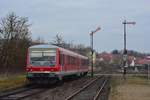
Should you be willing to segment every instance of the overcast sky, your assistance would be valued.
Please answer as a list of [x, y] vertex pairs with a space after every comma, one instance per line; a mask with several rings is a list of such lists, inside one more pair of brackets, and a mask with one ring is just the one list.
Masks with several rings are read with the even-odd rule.
[[150, 37], [150, 0], [0, 0], [0, 18], [5, 17], [8, 13], [13, 11], [19, 16], [24, 16], [29, 18], [29, 22], [32, 24], [31, 29], [32, 34], [32, 38], [35, 39], [39, 37], [43, 38], [46, 42], [52, 41], [56, 34], [61, 33], [61, 34], [67, 42], [71, 41], [77, 44], [81, 43], [87, 46], [90, 44], [90, 40], [89, 33], [93, 30], [100, 26], [101, 30], [94, 34], [94, 47], [98, 52], [106, 51], [110, 51], [114, 49], [123, 49], [123, 27], [122, 23], [125, 19], [128, 21], [135, 21], [137, 25], [127, 25], [127, 48], [130, 49], [143, 52], [150, 52], [150, 47], [149, 43]]

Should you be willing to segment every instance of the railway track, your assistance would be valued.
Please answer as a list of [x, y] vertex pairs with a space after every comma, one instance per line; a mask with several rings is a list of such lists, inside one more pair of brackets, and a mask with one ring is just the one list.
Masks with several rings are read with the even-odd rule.
[[[51, 93], [52, 92], [56, 90], [59, 92], [59, 91], [62, 92], [62, 88], [63, 88], [65, 84], [66, 83], [60, 87], [56, 85], [48, 87], [50, 88], [45, 87], [33, 86], [25, 87], [21, 88], [11, 91], [1, 94], [0, 95], [0, 100], [20, 100], [25, 99], [30, 100], [34, 99], [35, 100], [34, 98], [41, 100], [45, 100], [44, 98], [50, 98], [48, 99], [46, 100], [51, 100], [53, 99], [49, 99], [52, 97], [47, 95], [53, 94], [53, 95], [55, 94]], [[77, 91], [75, 89], [75, 92], [70, 93], [71, 95], [67, 97], [67, 95], [63, 98], [62, 96], [62, 100], [98, 100], [98, 99], [103, 91], [102, 91], [105, 87], [107, 83], [107, 81], [108, 81], [106, 77], [102, 76], [100, 77], [96, 77], [92, 79], [89, 81], [85, 82], [83, 86]], [[44, 96], [40, 98], [35, 98], [39, 96], [38, 95]], [[66, 82], [67, 84], [71, 83], [67, 81]], [[56, 100], [58, 99], [56, 98], [54, 99], [52, 100], [54, 100], [57, 99]], [[60, 93], [56, 93], [57, 95]], [[45, 93], [43, 94], [42, 94], [40, 93]], [[77, 83], [76, 81], [75, 83]], [[51, 92], [49, 91], [51, 90]], [[48, 91], [48, 93], [46, 92]], [[44, 94], [46, 93], [48, 94]]]
[[25, 87], [18, 89], [5, 93], [1, 95], [0, 96], [0, 100], [19, 100], [29, 97], [33, 95], [35, 95], [42, 92], [46, 91], [48, 89], [42, 88], [37, 87], [39, 86], [31, 86], [29, 87]]
[[106, 86], [108, 81], [108, 77], [102, 76], [100, 77], [98, 77], [94, 79], [78, 90], [66, 98], [65, 100], [98, 100], [99, 99], [101, 94], [103, 91], [102, 91], [105, 87]]
[[[37, 85], [28, 85], [17, 88], [12, 89], [7, 91], [4, 91], [0, 93], [0, 100], [20, 100], [24, 99], [23, 100], [25, 99], [30, 100], [30, 97], [32, 100], [32, 97], [39, 95], [42, 93], [44, 93], [48, 91], [50, 91], [48, 92], [52, 91], [56, 89], [57, 90], [62, 89], [60, 88], [67, 84], [71, 84], [73, 82], [77, 81], [78, 79], [81, 80], [78, 78], [71, 78], [68, 80], [69, 79], [65, 79], [63, 84], [61, 87], [60, 84], [54, 84], [41, 86]], [[87, 80], [86, 77], [85, 80]], [[44, 94], [43, 98], [45, 96]]]

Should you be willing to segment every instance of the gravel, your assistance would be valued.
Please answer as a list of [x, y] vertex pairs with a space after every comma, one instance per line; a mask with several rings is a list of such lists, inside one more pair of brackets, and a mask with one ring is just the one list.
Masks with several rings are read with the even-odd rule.
[[29, 97], [23, 100], [63, 100], [70, 95], [80, 88], [86, 84], [93, 79], [89, 77], [83, 77], [81, 78], [75, 79], [71, 79], [71, 81], [68, 80], [70, 79], [63, 81], [65, 82], [61, 85], [57, 86], [56, 87], [51, 89], [51, 88], [44, 92], [37, 95], [35, 95], [31, 97]]

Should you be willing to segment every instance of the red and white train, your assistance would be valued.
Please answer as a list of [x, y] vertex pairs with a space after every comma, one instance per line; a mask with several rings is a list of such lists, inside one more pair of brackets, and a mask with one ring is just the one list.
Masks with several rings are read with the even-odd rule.
[[38, 82], [36, 83], [46, 82], [50, 82], [51, 80], [52, 79], [56, 79], [61, 80], [64, 78], [62, 77], [73, 75], [85, 75], [87, 74], [89, 69], [88, 68], [88, 57], [86, 57], [71, 51], [57, 46], [45, 44], [41, 44], [43, 45], [37, 45], [29, 47], [27, 55], [27, 64], [26, 68], [27, 74], [27, 79], [32, 82]]

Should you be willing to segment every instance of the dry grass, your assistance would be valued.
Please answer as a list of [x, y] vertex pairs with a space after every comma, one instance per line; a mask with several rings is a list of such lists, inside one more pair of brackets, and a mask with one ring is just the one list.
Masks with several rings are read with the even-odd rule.
[[121, 77], [117, 76], [119, 77], [113, 77], [111, 83], [111, 88], [112, 86], [110, 97], [109, 99], [112, 100], [150, 100], [150, 94], [149, 96], [150, 90], [150, 83], [147, 79], [142, 77], [132, 76], [127, 77], [127, 79], [125, 80], [121, 79], [123, 78]]
[[2, 91], [13, 88], [24, 85], [26, 80], [25, 75], [18, 75], [16, 76], [17, 75], [9, 77], [0, 76], [0, 91]]

